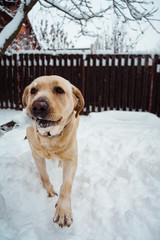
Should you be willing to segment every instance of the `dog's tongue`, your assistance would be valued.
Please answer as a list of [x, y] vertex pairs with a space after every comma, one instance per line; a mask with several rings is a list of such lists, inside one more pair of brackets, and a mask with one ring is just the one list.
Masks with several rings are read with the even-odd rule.
[[55, 122], [47, 120], [42, 119], [38, 119], [37, 117], [36, 122], [37, 123], [39, 127], [44, 128], [45, 128], [49, 127], [55, 123]]

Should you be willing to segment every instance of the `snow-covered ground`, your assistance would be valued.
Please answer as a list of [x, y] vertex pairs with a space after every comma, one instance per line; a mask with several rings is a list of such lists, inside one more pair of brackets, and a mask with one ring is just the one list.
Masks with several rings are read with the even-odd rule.
[[[69, 228], [61, 228], [52, 221], [55, 210], [54, 206], [58, 198], [47, 198], [46, 190], [44, 190], [28, 144], [27, 140], [23, 140], [25, 136], [26, 128], [29, 123], [28, 119], [24, 112], [18, 112], [11, 110], [0, 110], [0, 125], [14, 119], [20, 125], [12, 130], [5, 133], [0, 132], [0, 240], [93, 240], [160, 240], [160, 119], [152, 114], [146, 113], [124, 112], [111, 111], [100, 113], [93, 113], [88, 116], [81, 116], [78, 132], [79, 156], [79, 163], [73, 187], [72, 198], [72, 206], [74, 221], [73, 225]], [[54, 186], [56, 191], [59, 191], [62, 175], [62, 169], [57, 167], [58, 161], [47, 161], [47, 166], [51, 181]]]

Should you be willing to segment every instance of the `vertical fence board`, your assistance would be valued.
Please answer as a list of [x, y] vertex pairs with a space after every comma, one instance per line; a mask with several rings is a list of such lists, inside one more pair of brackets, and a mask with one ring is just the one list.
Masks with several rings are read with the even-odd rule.
[[39, 54], [35, 54], [34, 62], [35, 72], [35, 78], [39, 77], [40, 76], [39, 69]]
[[89, 95], [90, 91], [86, 91], [90, 88], [89, 79], [88, 81], [89, 77], [89, 70], [88, 72], [89, 64], [89, 58], [87, 55], [86, 59], [86, 63], [85, 70], [86, 68], [85, 75], [85, 88], [86, 90], [84, 96], [85, 100], [85, 104], [86, 114], [89, 114]]
[[105, 71], [104, 86], [104, 91], [105, 101], [105, 105], [104, 110], [107, 110], [109, 106], [109, 87], [110, 79], [109, 64], [109, 56], [107, 56], [109, 55], [105, 56]]
[[149, 80], [148, 82], [149, 78], [149, 56], [147, 56], [149, 55], [145, 56], [145, 60], [144, 71], [142, 82], [143, 81], [142, 97], [142, 111], [145, 111], [149, 109], [147, 109], [149, 102], [148, 100], [149, 96], [149, 91], [148, 93], [149, 85]]
[[157, 112], [156, 113], [159, 118], [160, 116], [160, 73], [157, 74], [158, 88], [158, 92], [157, 105]]
[[8, 77], [9, 75], [8, 81], [8, 85], [12, 87], [9, 87], [8, 90], [8, 95], [9, 107], [12, 109], [14, 109], [13, 98], [13, 93], [14, 95], [13, 90], [13, 86], [12, 88], [13, 84], [13, 74], [12, 76], [13, 69], [12, 62], [12, 58], [13, 57], [9, 56], [8, 60], [9, 62], [9, 64], [10, 68], [9, 66]]
[[114, 108], [114, 104], [115, 106], [114, 101], [114, 94], [115, 80], [115, 56], [110, 56], [110, 59], [109, 59], [111, 63], [112, 68], [109, 69], [111, 69], [110, 82], [110, 110], [113, 110]]
[[8, 60], [8, 56], [4, 56], [4, 64], [6, 67], [6, 71], [4, 75], [4, 80], [3, 78], [4, 82], [4, 94], [3, 92], [4, 100], [4, 104], [5, 108], [8, 108], [8, 95], [7, 97], [8, 93], [8, 77], [9, 79], [8, 70], [9, 68], [7, 64]]
[[140, 108], [141, 110], [141, 99], [140, 101], [141, 95], [141, 56], [140, 54], [137, 58], [137, 70], [136, 85], [136, 106], [135, 110], [138, 111]]
[[152, 68], [153, 80], [153, 87], [152, 85], [153, 91], [152, 96], [151, 101], [152, 99], [151, 106], [151, 111], [152, 113], [156, 113], [159, 117], [160, 115], [160, 95], [159, 97], [160, 93], [160, 69], [159, 69], [159, 73], [157, 67], [158, 67], [158, 63], [160, 68], [160, 57], [159, 59], [158, 55], [155, 55]]
[[58, 57], [56, 56], [51, 56], [51, 65], [50, 63], [51, 74], [56, 75], [57, 74], [58, 75], [57, 71], [57, 67]]
[[157, 78], [156, 76], [157, 80], [157, 94], [156, 109], [156, 113], [159, 118], [160, 116], [160, 73], [157, 73]]
[[123, 78], [124, 85], [123, 100], [123, 108], [121, 109], [126, 110], [127, 110], [128, 106], [129, 108], [129, 102], [128, 104], [129, 100], [129, 96], [128, 98], [129, 92], [129, 86], [128, 71], [128, 55], [124, 55], [123, 58], [124, 56], [124, 80]]
[[40, 75], [42, 76], [46, 75], [45, 62], [45, 58], [44, 54], [41, 54], [41, 56], [39, 60], [40, 62]]
[[153, 112], [151, 113], [156, 113], [156, 108], [157, 92], [157, 78], [156, 73], [157, 63], [158, 57], [156, 54], [155, 56], [152, 63], [151, 77], [150, 82], [151, 83], [150, 90], [150, 96], [149, 111]]
[[119, 110], [121, 106], [121, 71], [120, 73], [121, 69], [121, 57], [122, 56], [118, 55], [116, 57], [117, 62], [116, 73], [116, 87], [115, 85], [116, 93], [116, 110]]
[[46, 75], [50, 75], [50, 55], [46, 55], [46, 65], [47, 63], [46, 70]]
[[130, 65], [129, 80], [130, 84], [129, 85], [129, 111], [131, 111], [135, 109], [134, 107], [134, 103], [135, 89], [135, 77], [134, 73], [135, 75], [134, 62], [134, 57], [132, 54], [130, 57], [129, 55]]
[[[91, 59], [93, 63], [92, 63], [93, 65], [90, 70], [91, 70], [92, 78], [92, 93], [91, 97], [92, 101], [92, 112], [95, 112], [96, 103], [97, 99], [96, 86], [96, 58], [94, 54], [93, 57], [91, 55]], [[93, 69], [95, 69], [94, 74], [93, 73]]]
[[104, 107], [104, 103], [103, 98], [104, 100], [103, 95], [103, 72], [102, 59], [102, 55], [100, 55], [98, 59], [99, 59], [99, 67], [98, 65], [99, 71], [99, 76], [100, 74], [99, 79], [99, 89], [98, 104], [98, 112], [100, 112], [102, 107], [103, 109]]
[[6, 103], [5, 94], [5, 83], [7, 75], [6, 74], [6, 67], [7, 69], [6, 64], [6, 58], [4, 55], [3, 60], [3, 66], [1, 70], [1, 84], [2, 92], [1, 90], [2, 95], [1, 96], [1, 100], [2, 108], [5, 108], [5, 101]]
[[34, 64], [34, 56], [35, 55], [31, 54], [29, 56], [30, 65], [29, 70], [30, 68], [29, 82], [30, 83], [32, 79], [34, 79], [35, 74], [34, 69], [35, 71]]
[[[0, 108], [3, 108], [3, 84], [2, 86], [3, 80], [2, 82], [3, 77], [2, 79], [1, 77], [0, 85]], [[0, 62], [0, 70], [1, 76], [2, 78], [3, 74], [3, 63], [2, 62], [4, 61], [1, 57]]]
[[20, 89], [19, 82], [20, 81], [19, 76], [19, 68], [17, 59], [17, 55], [15, 53], [13, 56], [12, 62], [14, 59], [14, 73], [13, 77], [14, 81], [14, 103], [16, 107], [15, 107], [17, 111], [19, 108], [19, 99], [20, 101], [19, 97], [20, 99], [19, 93]]

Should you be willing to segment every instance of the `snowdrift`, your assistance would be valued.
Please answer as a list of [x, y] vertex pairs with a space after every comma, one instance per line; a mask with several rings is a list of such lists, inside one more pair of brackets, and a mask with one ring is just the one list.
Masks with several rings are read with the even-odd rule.
[[[110, 111], [101, 113], [93, 113], [88, 116], [81, 116], [78, 132], [79, 158], [79, 163], [73, 186], [72, 197], [72, 206], [74, 222], [70, 229], [66, 228], [61, 229], [59, 226], [53, 223], [53, 218], [55, 210], [54, 206], [58, 198], [48, 198], [45, 190], [43, 187], [28, 144], [28, 140], [23, 140], [26, 134], [26, 127], [31, 123], [24, 111], [20, 112], [9, 110], [0, 110], [0, 125], [12, 120], [18, 123], [19, 127], [15, 127], [10, 131], [6, 132], [0, 131], [0, 240], [57, 240], [105, 240], [160, 240], [160, 234], [160, 123], [160, 119], [154, 115], [147, 113], [125, 112]], [[62, 180], [62, 169], [58, 168], [58, 160], [47, 160], [47, 166], [48, 172], [52, 183], [58, 193]]]

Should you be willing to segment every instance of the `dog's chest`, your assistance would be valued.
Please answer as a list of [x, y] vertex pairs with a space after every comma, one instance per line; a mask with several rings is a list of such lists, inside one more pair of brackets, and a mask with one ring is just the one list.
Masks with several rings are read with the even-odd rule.
[[42, 150], [43, 154], [47, 159], [51, 159], [56, 158], [59, 152], [63, 151], [65, 146], [58, 141], [56, 140], [58, 139], [51, 138], [47, 139], [49, 138], [42, 138], [40, 139], [40, 143]]

